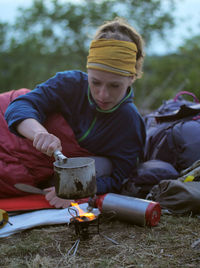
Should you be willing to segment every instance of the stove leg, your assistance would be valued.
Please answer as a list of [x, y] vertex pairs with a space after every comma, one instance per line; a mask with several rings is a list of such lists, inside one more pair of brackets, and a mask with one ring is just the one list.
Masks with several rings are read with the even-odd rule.
[[[69, 255], [74, 256], [75, 256], [79, 245], [80, 239], [77, 239], [71, 248], [67, 253], [67, 256], [71, 256]], [[73, 254], [72, 252], [73, 250]]]

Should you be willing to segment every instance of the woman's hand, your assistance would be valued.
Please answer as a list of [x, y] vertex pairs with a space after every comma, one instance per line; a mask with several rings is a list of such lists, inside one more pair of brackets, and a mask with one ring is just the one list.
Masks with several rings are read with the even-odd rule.
[[54, 135], [47, 132], [39, 132], [35, 134], [33, 141], [33, 145], [36, 149], [49, 156], [53, 156], [52, 155], [56, 149], [57, 150], [62, 151], [62, 148], [60, 139]]
[[50, 187], [43, 190], [46, 192], [45, 197], [48, 202], [49, 200], [50, 205], [55, 206], [57, 208], [66, 208], [70, 206], [71, 206], [71, 202], [75, 202], [72, 200], [62, 199], [56, 196], [55, 187]]

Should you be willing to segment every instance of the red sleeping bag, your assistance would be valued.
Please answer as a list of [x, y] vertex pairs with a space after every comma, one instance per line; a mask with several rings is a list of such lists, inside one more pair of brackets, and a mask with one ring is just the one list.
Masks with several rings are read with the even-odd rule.
[[[4, 118], [4, 114], [7, 107], [12, 100], [30, 91], [27, 89], [19, 89], [0, 94], [0, 127], [1, 131], [0, 136], [0, 198], [4, 198], [25, 195], [25, 193], [19, 190], [18, 190], [13, 186], [17, 183], [24, 183], [36, 186], [41, 182], [45, 181], [53, 175], [53, 166], [54, 158], [46, 156], [46, 155], [38, 151], [32, 146], [32, 142], [24, 138], [19, 137], [11, 133], [8, 128], [7, 123]], [[62, 116], [58, 114], [56, 114], [48, 118], [44, 125], [49, 132], [60, 138], [63, 150], [63, 154], [69, 157], [87, 156], [92, 155], [85, 149], [80, 147], [76, 140], [73, 132], [71, 128]]]

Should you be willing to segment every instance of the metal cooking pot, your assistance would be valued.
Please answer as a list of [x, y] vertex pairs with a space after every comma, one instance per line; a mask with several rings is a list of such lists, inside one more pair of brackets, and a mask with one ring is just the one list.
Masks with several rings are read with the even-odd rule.
[[83, 157], [69, 158], [65, 157], [60, 151], [55, 151], [54, 156], [56, 160], [53, 164], [54, 165], [55, 187], [57, 196], [61, 198], [68, 199], [76, 199], [94, 196], [97, 190], [96, 181], [95, 160], [87, 157]]

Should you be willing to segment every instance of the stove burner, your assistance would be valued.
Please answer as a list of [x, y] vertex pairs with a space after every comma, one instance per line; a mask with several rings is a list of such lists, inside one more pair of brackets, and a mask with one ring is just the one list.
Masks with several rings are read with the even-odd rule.
[[[77, 217], [73, 217], [70, 219], [70, 223], [71, 225], [73, 224], [74, 226], [76, 235], [82, 240], [84, 240], [89, 239], [90, 235], [100, 234], [99, 233], [99, 216], [97, 216], [93, 219], [92, 220], [87, 217], [83, 216], [75, 216]], [[94, 230], [95, 227], [96, 231], [91, 231]]]

